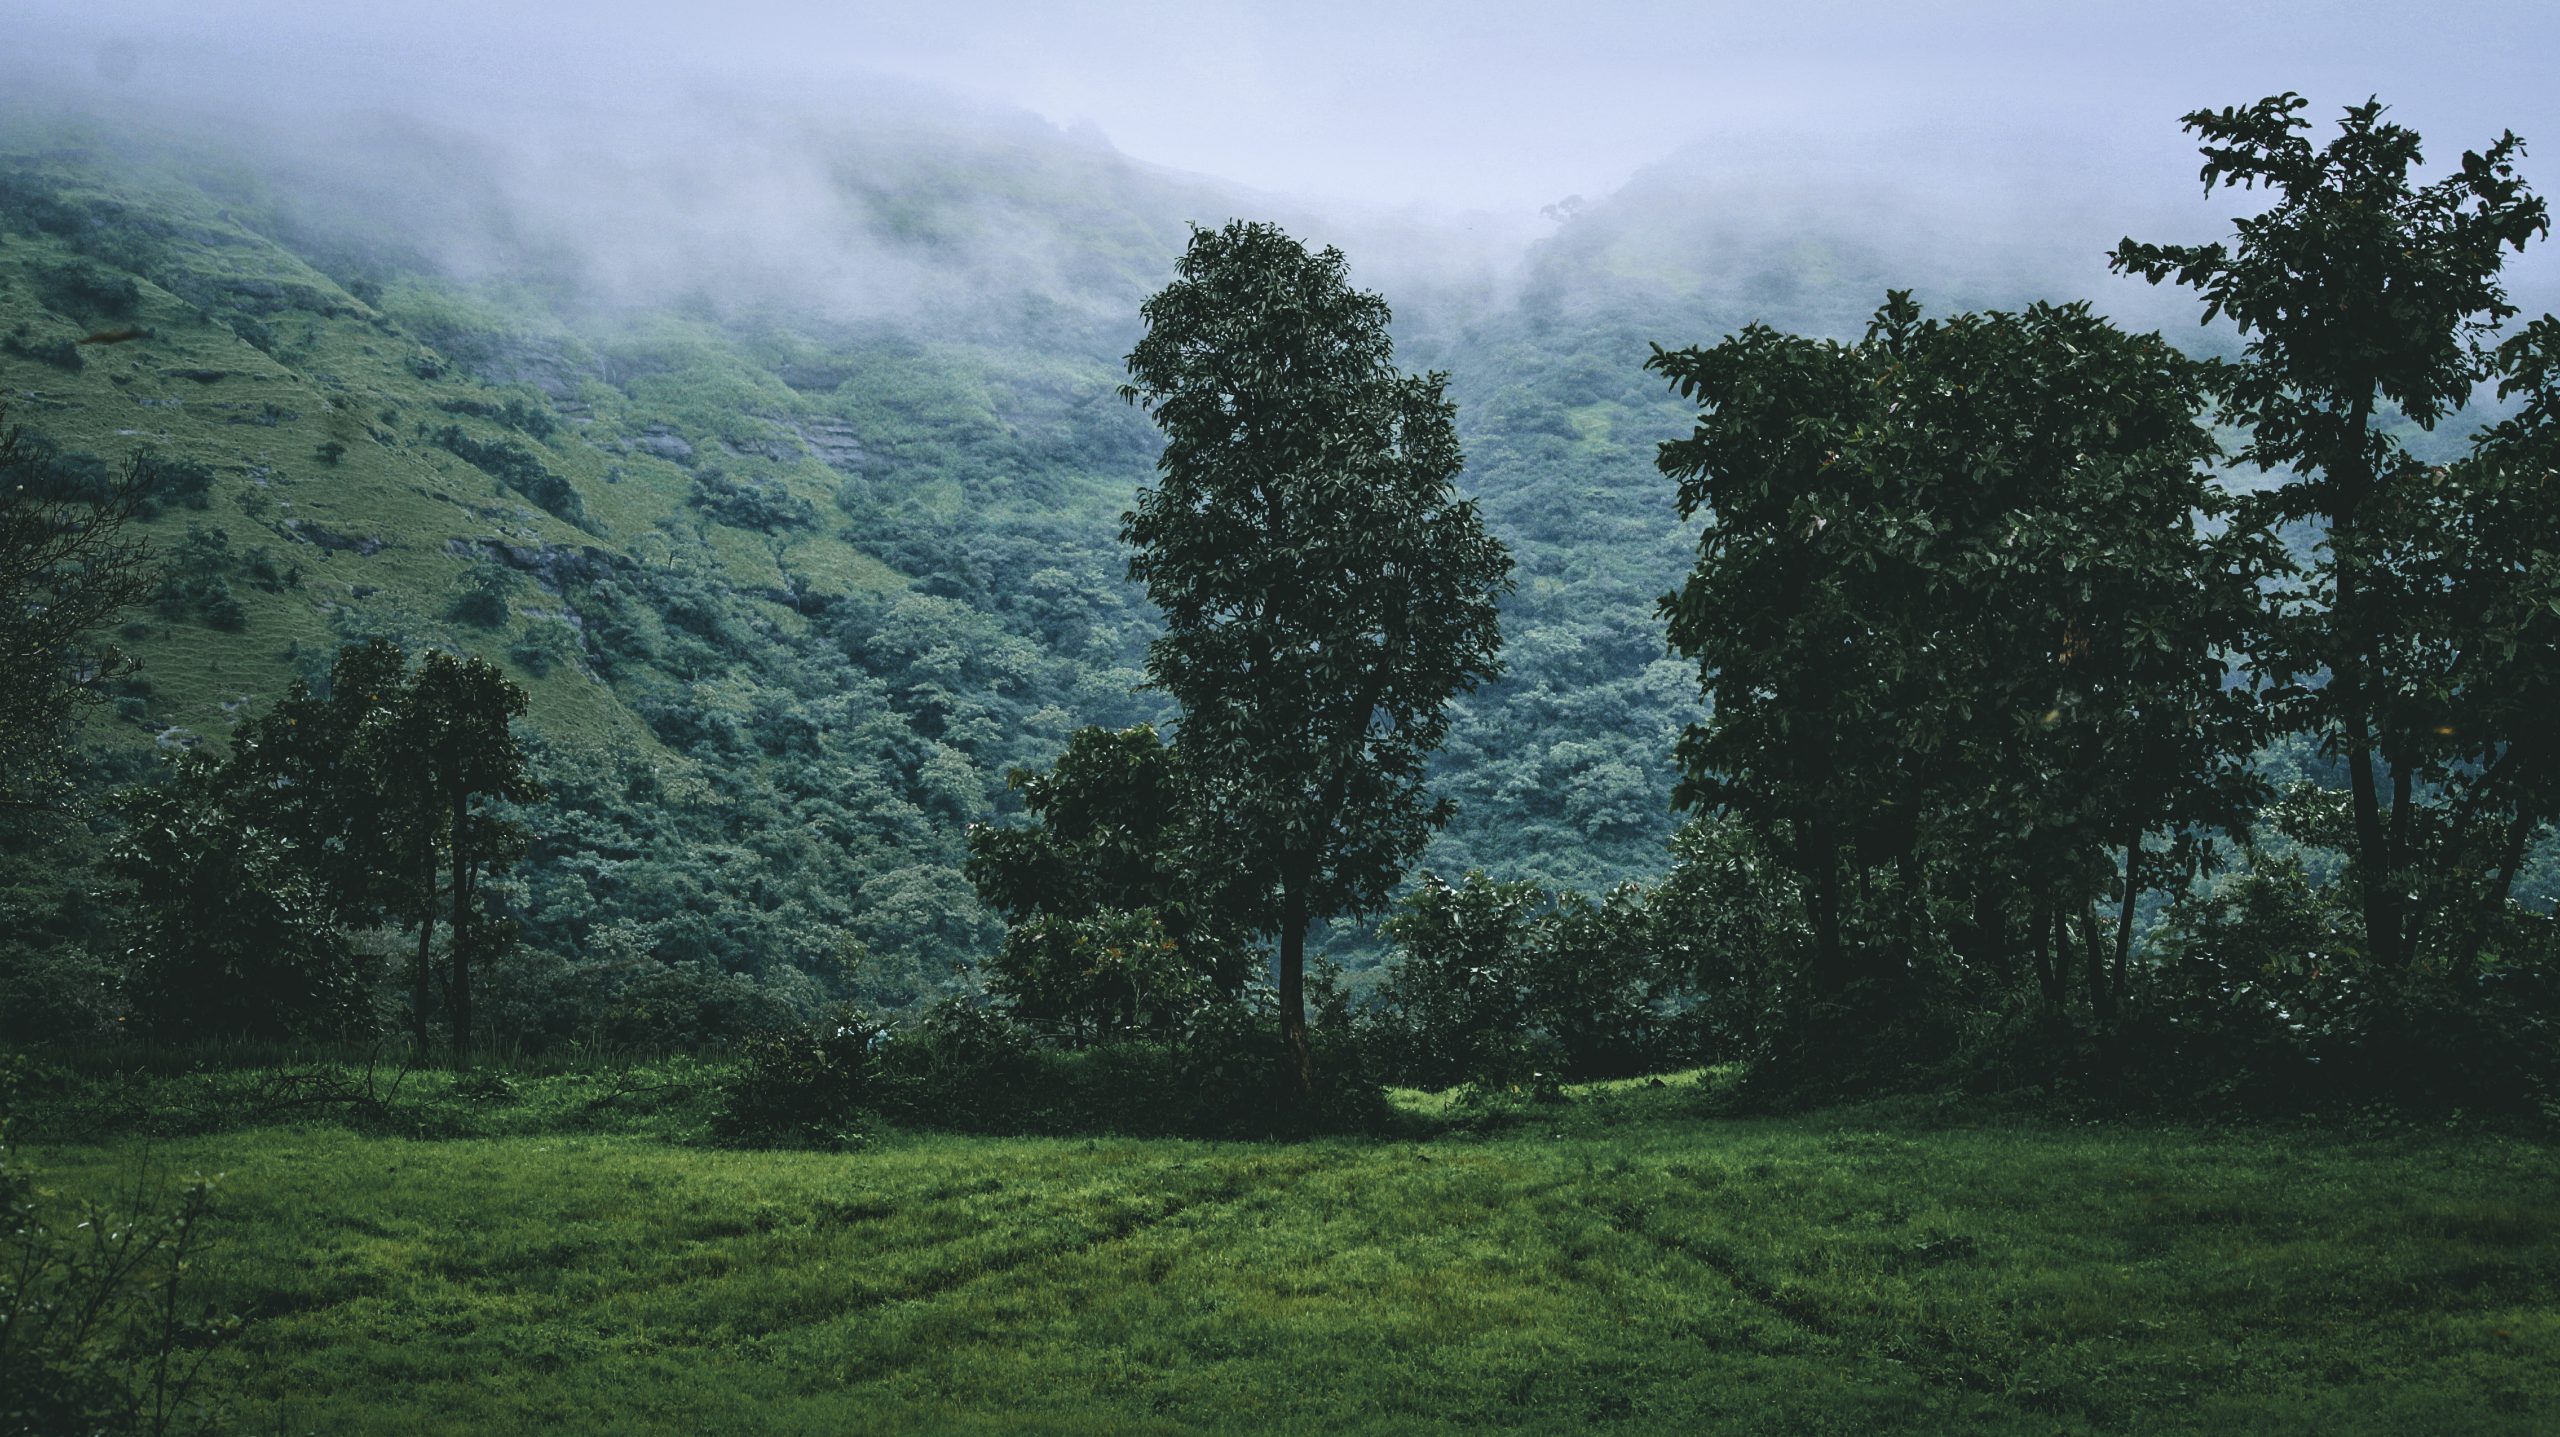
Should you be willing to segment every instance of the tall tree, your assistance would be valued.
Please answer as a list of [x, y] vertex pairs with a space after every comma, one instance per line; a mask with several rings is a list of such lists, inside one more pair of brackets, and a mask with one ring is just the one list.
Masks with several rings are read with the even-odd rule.
[[527, 839], [520, 826], [488, 810], [488, 801], [531, 802], [543, 796], [511, 725], [528, 703], [522, 690], [486, 661], [432, 650], [412, 671], [400, 646], [377, 640], [340, 651], [324, 697], [298, 686], [274, 709], [242, 727], [219, 777], [226, 809], [237, 821], [288, 845], [311, 885], [312, 900], [332, 925], [363, 925], [394, 915], [416, 928], [417, 950], [411, 975], [413, 1042], [425, 1052], [435, 985], [431, 946], [440, 917], [447, 928], [448, 967], [442, 987], [456, 1055], [467, 1059], [471, 1040], [472, 969], [502, 946], [504, 930], [484, 913], [479, 884], [523, 856]]
[[2547, 210], [2514, 170], [2523, 143], [2511, 133], [2463, 157], [2456, 172], [2425, 186], [2411, 179], [2423, 159], [2419, 135], [2387, 120], [2378, 100], [2348, 108], [2331, 142], [2313, 146], [2301, 96], [2285, 93], [2248, 106], [2190, 112], [2183, 127], [2202, 138], [2204, 188], [2266, 186], [2274, 200], [2261, 214], [2236, 221], [2234, 242], [2167, 246], [2124, 240], [2111, 257], [2118, 271], [2194, 287], [2206, 302], [2206, 320], [2227, 315], [2247, 339], [2222, 414], [2251, 434], [2239, 458], [2294, 478], [2254, 502], [2263, 520], [2316, 522], [2324, 538], [2308, 591], [2258, 659], [2262, 672], [2292, 686], [2297, 719], [2345, 762], [2351, 788], [2355, 866], [2368, 959], [2390, 967], [2409, 961], [2419, 781], [2437, 754], [2428, 641], [2418, 632], [2430, 603], [2431, 557], [2408, 540], [2435, 476], [2390, 433], [2397, 418], [2431, 429], [2498, 368], [2490, 332], [2516, 313], [2500, 281], [2506, 254], [2549, 232]]
[[521, 826], [487, 810], [487, 801], [530, 802], [543, 797], [543, 787], [530, 776], [526, 751], [511, 726], [528, 708], [525, 692], [485, 659], [432, 651], [422, 661], [398, 709], [369, 739], [378, 762], [413, 764], [414, 781], [403, 788], [423, 821], [440, 823], [445, 834], [450, 881], [449, 978], [445, 994], [455, 1057], [467, 1063], [472, 1045], [472, 965], [498, 953], [511, 939], [507, 927], [483, 913], [479, 882], [522, 858], [527, 838]]
[[1212, 851], [1267, 900], [1255, 922], [1277, 936], [1280, 1019], [1302, 1095], [1313, 1082], [1304, 1011], [1305, 931], [1315, 918], [1376, 909], [1447, 808], [1424, 794], [1424, 762], [1449, 731], [1449, 700], [1499, 672], [1498, 597], [1509, 587], [1510, 557], [1452, 486], [1462, 462], [1443, 374], [1407, 375], [1393, 367], [1387, 303], [1348, 284], [1344, 256], [1330, 247], [1313, 253], [1274, 225], [1240, 222], [1194, 233], [1172, 283], [1141, 307], [1148, 330], [1128, 358], [1123, 397], [1144, 407], [1166, 436], [1157, 479], [1122, 522], [1133, 574], [1164, 613], [1165, 632], [1148, 650], [1148, 677], [1183, 709], [1174, 742]]

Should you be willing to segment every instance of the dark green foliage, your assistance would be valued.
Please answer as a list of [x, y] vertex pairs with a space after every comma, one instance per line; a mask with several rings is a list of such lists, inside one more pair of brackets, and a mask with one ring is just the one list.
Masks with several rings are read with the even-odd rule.
[[19, 325], [0, 338], [0, 353], [44, 363], [75, 374], [85, 369], [85, 361], [77, 344], [70, 339], [59, 337], [48, 341], [30, 340], [25, 325]]
[[1384, 927], [1397, 952], [1369, 1007], [1360, 1014], [1361, 1035], [1384, 1072], [1396, 1081], [1437, 1088], [1463, 1083], [1498, 1089], [1619, 1076], [1669, 1067], [1687, 1055], [1676, 1049], [1681, 976], [1663, 962], [1646, 892], [1629, 883], [1596, 900], [1570, 891], [1552, 897], [1526, 882], [1496, 882], [1472, 872], [1455, 887], [1427, 874]]
[[35, 1173], [7, 1140], [18, 1072], [0, 1068], [0, 1433], [8, 1437], [51, 1437], [74, 1433], [104, 1437], [206, 1430], [210, 1424], [199, 1381], [214, 1347], [238, 1334], [240, 1322], [213, 1304], [205, 1258], [217, 1227], [211, 1180], [199, 1177], [168, 1191], [142, 1172], [109, 1199], [67, 1200], [37, 1185]]
[[1462, 464], [1443, 375], [1407, 376], [1394, 369], [1384, 300], [1349, 287], [1340, 251], [1310, 252], [1274, 226], [1236, 222], [1219, 231], [1196, 230], [1171, 284], [1141, 307], [1148, 332], [1129, 356], [1125, 397], [1144, 406], [1167, 437], [1156, 480], [1122, 522], [1132, 573], [1164, 613], [1165, 634], [1148, 647], [1148, 678], [1183, 710], [1174, 741], [1213, 861], [1231, 866], [1264, 906], [1255, 925], [1279, 938], [1279, 1014], [1305, 1089], [1311, 1081], [1303, 1020], [1304, 936], [1311, 919], [1377, 908], [1447, 808], [1425, 796], [1425, 763], [1450, 730], [1450, 699], [1498, 673], [1498, 597], [1509, 584], [1510, 558], [1451, 484]]
[[[2258, 579], [2278, 559], [2250, 527], [2199, 528], [2227, 507], [2205, 472], [2216, 446], [2195, 420], [2214, 374], [2152, 337], [2127, 336], [2079, 305], [1928, 321], [1898, 292], [1855, 345], [1795, 338], [1755, 326], [1709, 350], [1657, 351], [1651, 363], [1705, 409], [1691, 438], [1663, 445], [1661, 468], [1681, 481], [1681, 512], [1705, 520], [1697, 569], [1662, 605], [1674, 649], [1696, 659], [1712, 714], [1682, 739], [1682, 803], [1730, 811], [1789, 872], [1811, 943], [1791, 1010], [1819, 1041], [1842, 1042], [1918, 1003], [2004, 995], [2031, 972], [2043, 1007], [2058, 1012], [2076, 988], [2103, 1018], [2121, 997], [2136, 891], [2161, 873], [2140, 863], [2143, 835], [2237, 822], [2258, 786], [2243, 757], [2258, 728], [2252, 695], [2227, 677], [2232, 657], [2261, 627]], [[2094, 905], [2115, 898], [2113, 955], [2102, 950]]]
[[465, 571], [449, 610], [453, 618], [484, 628], [504, 625], [509, 617], [509, 601], [516, 587], [516, 577], [505, 566], [485, 555], [474, 560]]
[[553, 516], [585, 529], [589, 526], [580, 497], [568, 480], [549, 470], [531, 450], [507, 440], [480, 440], [456, 425], [444, 425], [429, 436], [432, 442], [449, 451]]
[[767, 533], [815, 527], [817, 513], [810, 502], [771, 482], [739, 482], [718, 468], [705, 468], [694, 473], [689, 503], [715, 522], [735, 527]]
[[72, 719], [81, 707], [104, 700], [106, 686], [131, 667], [113, 648], [94, 647], [91, 636], [117, 612], [147, 596], [152, 585], [150, 551], [125, 533], [156, 483], [153, 459], [138, 453], [114, 478], [71, 473], [55, 449], [8, 425], [0, 413], [0, 612], [10, 616], [0, 627], [0, 814], [60, 806]]
[[[2204, 188], [2266, 186], [2274, 200], [2262, 214], [2238, 221], [2232, 244], [2120, 244], [2112, 259], [2119, 271], [2196, 288], [2208, 318], [2228, 316], [2248, 342], [2233, 368], [2221, 418], [2250, 432], [2239, 458], [2292, 478], [2252, 499], [2249, 519], [2262, 524], [2316, 521], [2323, 542], [2300, 591], [2285, 595], [2255, 665], [2281, 686], [2285, 722], [2316, 737], [2347, 766], [2366, 951], [2385, 968], [2409, 965], [2428, 909], [2445, 903], [2475, 910], [2488, 881], [2466, 851], [2438, 854], [2458, 866], [2447, 874], [2420, 850], [2425, 789], [2463, 766], [2549, 767], [2506, 721], [2475, 722], [2475, 709], [2499, 710], [2516, 675], [2485, 656], [2462, 593], [2442, 602], [2461, 565], [2459, 530], [2474, 520], [2469, 483], [2446, 484], [2390, 431], [2391, 412], [2425, 430], [2463, 405], [2485, 378], [2530, 388], [2535, 340], [2492, 348], [2494, 327], [2517, 313], [2500, 281], [2506, 254], [2549, 232], [2548, 209], [2515, 172], [2523, 142], [2508, 132], [2431, 185], [2412, 183], [2422, 143], [2373, 100], [2345, 111], [2336, 138], [2315, 148], [2301, 97], [2287, 92], [2246, 106], [2187, 114], [2183, 125], [2202, 139]], [[2528, 831], [2539, 816], [2515, 799], [2552, 781], [2523, 780], [2499, 793], [2489, 822]], [[2560, 582], [2547, 570], [2463, 581], [2560, 597]], [[2549, 422], [2528, 415], [2495, 448], [2507, 453]], [[2482, 478], [2512, 462], [2492, 458]]]
[[1148, 725], [1118, 731], [1079, 729], [1048, 773], [1015, 770], [1008, 779], [1037, 828], [973, 827], [967, 873], [981, 900], [1009, 923], [1004, 946], [991, 962], [990, 989], [1008, 1000], [1013, 1016], [1074, 1044], [1126, 1033], [1165, 1033], [1187, 1021], [1203, 1004], [1236, 996], [1246, 976], [1251, 908], [1240, 904], [1231, 873], [1198, 860], [1203, 848], [1176, 755]]
[[1163, 1036], [1119, 1039], [1077, 1049], [1050, 1046], [991, 1010], [953, 999], [933, 1009], [917, 1024], [892, 1031], [877, 1049], [876, 1112], [896, 1124], [980, 1133], [1075, 1133], [1263, 1137], [1378, 1130], [1386, 1119], [1383, 1095], [1364, 1049], [1343, 1025], [1313, 1031], [1317, 1082], [1302, 1095], [1290, 1077], [1294, 1063], [1267, 1007], [1248, 1003], [1214, 1004], [1198, 1009], [1181, 1029]]
[[34, 291], [49, 309], [86, 321], [132, 317], [140, 301], [140, 291], [133, 277], [89, 260], [79, 259], [38, 268], [34, 275]]
[[246, 610], [232, 592], [227, 577], [234, 563], [227, 532], [221, 528], [190, 524], [185, 535], [173, 548], [153, 601], [155, 610], [164, 620], [195, 621], [216, 629], [236, 631], [246, 626]]
[[726, 1085], [714, 1132], [729, 1142], [774, 1142], [832, 1148], [859, 1148], [865, 1141], [864, 1123], [879, 1087], [877, 1047], [886, 1031], [874, 1020], [854, 1008], [838, 1007], [810, 1024], [771, 1029], [753, 1035], [740, 1046], [736, 1071]]
[[1796, 878], [1742, 822], [1727, 813], [1697, 817], [1678, 831], [1670, 847], [1676, 863], [1649, 896], [1646, 918], [1660, 984], [1692, 996], [1678, 1020], [1675, 1046], [1716, 1062], [1750, 1058], [1785, 1024], [1791, 1005], [1801, 1000], [1810, 936]]
[[179, 760], [168, 782], [127, 792], [117, 804], [126, 828], [110, 857], [109, 871], [129, 885], [127, 936], [128, 998], [144, 1036], [166, 1043], [218, 1036], [268, 1040], [364, 1033], [374, 1025], [369, 978], [337, 927], [317, 881], [294, 847], [270, 831], [246, 825], [224, 799], [223, 777], [209, 761], [191, 756]]
[[1365, 1018], [1367, 1036], [1387, 1073], [1398, 1081], [1435, 1088], [1470, 1082], [1499, 1086], [1520, 1082], [1553, 1054], [1541, 1053], [1531, 1015], [1530, 950], [1546, 896], [1528, 882], [1496, 883], [1474, 872], [1455, 888], [1427, 874], [1384, 928], [1400, 951]]
[[[240, 727], [228, 761], [156, 802], [194, 801], [193, 788], [203, 788], [209, 826], [178, 843], [179, 854], [212, 853], [215, 825], [236, 829], [243, 847], [269, 841], [295, 861], [305, 920], [317, 930], [398, 920], [419, 935], [410, 973], [413, 1041], [424, 1051], [431, 1009], [440, 996], [458, 1055], [470, 1054], [473, 971], [492, 964], [512, 943], [515, 925], [490, 909], [480, 889], [523, 857], [529, 842], [524, 826], [490, 806], [507, 803], [511, 813], [543, 796], [510, 725], [526, 708], [524, 693], [484, 660], [430, 651], [412, 672], [398, 644], [377, 640], [343, 649], [333, 664], [325, 698], [299, 685], [270, 712]], [[431, 980], [431, 944], [438, 917], [448, 919], [448, 967], [441, 986]]]
[[439, 402], [438, 408], [448, 413], [492, 420], [523, 433], [538, 441], [548, 441], [557, 430], [558, 422], [548, 406], [535, 397], [509, 395], [500, 401], [453, 399]]
[[157, 512], [160, 506], [171, 505], [201, 511], [209, 507], [211, 490], [216, 476], [212, 467], [199, 460], [154, 456], [148, 465], [150, 488], [146, 517]]
[[507, 657], [537, 678], [546, 677], [555, 669], [576, 661], [581, 651], [575, 632], [561, 623], [537, 622], [530, 625], [509, 644]]

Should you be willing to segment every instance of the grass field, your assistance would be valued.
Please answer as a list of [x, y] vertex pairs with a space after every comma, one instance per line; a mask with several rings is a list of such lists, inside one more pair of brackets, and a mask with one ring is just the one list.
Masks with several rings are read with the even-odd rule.
[[[1434, 1432], [2546, 1433], [2560, 1429], [2560, 1144], [2480, 1127], [2332, 1129], [2080, 1125], [1957, 1109], [1853, 1109], [1793, 1118], [1710, 1117], [1694, 1081], [1596, 1091], [1484, 1131], [1451, 1124], [1444, 1102], [1408, 1095], [1409, 1137], [1281, 1145], [893, 1136], [858, 1154], [727, 1151], [608, 1131], [405, 1140], [310, 1124], [159, 1141], [146, 1155], [163, 1172], [223, 1172], [222, 1281], [251, 1326], [220, 1369], [238, 1429], [253, 1432]], [[101, 1191], [145, 1153], [139, 1138], [31, 1152], [64, 1192]]]

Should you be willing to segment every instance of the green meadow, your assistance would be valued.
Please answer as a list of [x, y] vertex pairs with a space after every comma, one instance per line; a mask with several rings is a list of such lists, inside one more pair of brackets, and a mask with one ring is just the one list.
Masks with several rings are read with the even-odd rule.
[[1424, 1432], [2548, 1433], [2560, 1424], [2560, 1151], [2548, 1137], [2472, 1124], [2123, 1125], [1928, 1102], [1775, 1117], [1718, 1115], [1712, 1083], [1689, 1076], [1486, 1110], [1442, 1095], [1399, 1094], [1395, 1135], [1275, 1144], [883, 1134], [860, 1152], [744, 1151], [540, 1114], [604, 1110], [527, 1093], [470, 1136], [407, 1137], [319, 1122], [31, 1149], [60, 1196], [113, 1193], [141, 1165], [165, 1177], [221, 1173], [211, 1280], [248, 1326], [211, 1369], [236, 1431], [293, 1433]]

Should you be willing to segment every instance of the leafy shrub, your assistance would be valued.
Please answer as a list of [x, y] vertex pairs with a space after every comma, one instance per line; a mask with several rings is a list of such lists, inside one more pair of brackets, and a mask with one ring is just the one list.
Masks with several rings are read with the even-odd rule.
[[174, 622], [193, 618], [215, 628], [236, 631], [246, 626], [246, 611], [228, 585], [226, 574], [232, 563], [228, 533], [220, 528], [190, 524], [185, 537], [172, 547], [170, 560], [154, 597], [154, 607], [161, 617]]
[[1541, 1079], [1626, 1076], [1662, 1065], [1677, 1031], [1664, 1002], [1672, 984], [1661, 961], [1644, 891], [1629, 883], [1596, 900], [1567, 890], [1552, 902], [1534, 884], [1497, 882], [1472, 872], [1455, 887], [1428, 876], [1385, 926], [1399, 956], [1362, 1019], [1365, 1037], [1383, 1070], [1399, 1080], [1438, 1088], [1466, 1082], [1506, 1089]]
[[509, 659], [539, 678], [574, 660], [580, 652], [573, 631], [563, 624], [537, 621], [511, 642], [507, 651]]
[[140, 292], [134, 278], [82, 258], [39, 268], [33, 277], [35, 292], [48, 309], [85, 318], [123, 318], [132, 316], [140, 301]]
[[164, 505], [176, 505], [199, 511], [208, 508], [211, 489], [216, 476], [211, 466], [196, 460], [164, 457], [153, 455], [137, 471], [146, 488], [146, 517]]
[[201, 1177], [164, 1196], [138, 1177], [120, 1211], [90, 1201], [66, 1210], [37, 1187], [32, 1172], [6, 1143], [13, 1074], [0, 1074], [0, 1435], [161, 1433], [210, 1426], [199, 1388], [210, 1352], [240, 1326], [208, 1301], [202, 1257], [214, 1228], [213, 1185]]
[[492, 420], [524, 433], [537, 440], [547, 440], [557, 431], [558, 421], [540, 399], [511, 394], [501, 402], [455, 399], [441, 401], [438, 406], [444, 412]]
[[515, 587], [515, 575], [494, 560], [484, 556], [473, 561], [466, 570], [449, 609], [450, 616], [460, 621], [483, 627], [494, 627], [506, 622], [509, 614], [509, 600]]
[[1268, 1008], [1232, 1001], [1208, 1005], [1172, 1039], [1127, 1038], [1074, 1049], [1044, 1045], [996, 1010], [955, 998], [936, 1006], [916, 1027], [892, 1033], [880, 1049], [878, 1112], [900, 1124], [979, 1133], [1110, 1133], [1215, 1137], [1263, 1137], [1323, 1131], [1369, 1131], [1384, 1125], [1387, 1111], [1382, 1090], [1358, 1042], [1340, 1025], [1312, 1031], [1316, 1092], [1302, 1105], [1288, 1080], [1290, 1058]]
[[815, 527], [816, 513], [814, 506], [776, 483], [739, 483], [717, 469], [706, 469], [695, 474], [688, 503], [719, 524], [767, 533]]
[[569, 481], [547, 469], [533, 452], [508, 440], [478, 440], [456, 425], [446, 425], [430, 434], [432, 441], [550, 514], [583, 529], [590, 527], [579, 495]]
[[874, 1019], [850, 1007], [838, 1007], [811, 1024], [770, 1028], [749, 1038], [741, 1047], [738, 1069], [725, 1088], [714, 1132], [729, 1141], [790, 1143], [833, 1148], [855, 1148], [864, 1144], [867, 1113], [874, 1100], [879, 1065], [875, 1051], [884, 1031]]
[[111, 871], [132, 885], [127, 926], [130, 1001], [147, 1034], [166, 1041], [227, 1037], [273, 1040], [368, 1031], [374, 1024], [368, 976], [343, 935], [327, 923], [318, 882], [289, 843], [242, 823], [219, 802], [211, 763], [192, 755], [181, 759], [169, 783], [130, 790], [117, 801], [128, 827], [110, 857]]

